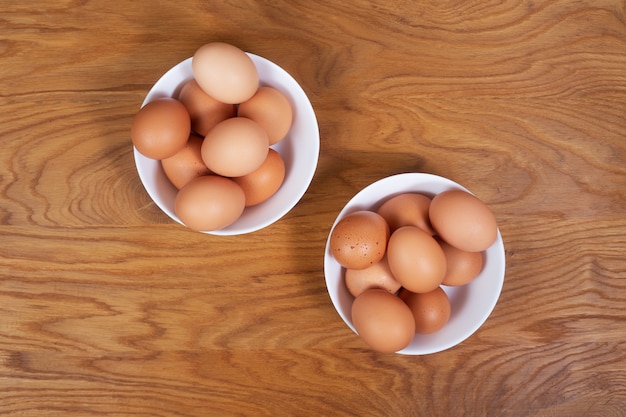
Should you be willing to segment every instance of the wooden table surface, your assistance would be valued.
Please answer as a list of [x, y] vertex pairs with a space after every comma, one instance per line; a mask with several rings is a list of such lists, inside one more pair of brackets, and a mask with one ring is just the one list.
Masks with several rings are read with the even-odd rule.
[[[0, 1], [0, 416], [53, 416], [625, 416], [626, 409], [626, 5], [623, 0], [448, 1], [185, 1]], [[320, 127], [321, 150], [317, 172], [305, 196], [287, 216], [264, 230], [232, 238], [195, 233], [169, 220], [147, 196], [136, 173], [129, 134], [131, 121], [151, 85], [167, 70], [210, 41], [225, 41], [277, 63], [299, 81], [314, 106]], [[344, 204], [363, 187], [383, 177], [402, 172], [425, 172], [445, 176], [466, 186], [490, 206], [497, 217], [506, 248], [506, 278], [498, 304], [484, 325], [461, 345], [433, 355], [410, 356], [374, 353], [339, 319], [324, 285], [323, 254], [330, 227]]]

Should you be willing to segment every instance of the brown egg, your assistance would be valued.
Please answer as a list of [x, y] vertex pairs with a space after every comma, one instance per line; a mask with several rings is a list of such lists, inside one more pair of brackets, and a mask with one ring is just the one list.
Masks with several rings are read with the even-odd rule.
[[251, 98], [259, 88], [259, 76], [255, 65], [251, 58], [240, 49], [232, 45], [220, 42], [214, 42], [202, 46], [195, 52], [192, 58], [192, 72], [199, 86], [210, 96], [223, 103], [236, 104], [241, 103]]
[[236, 106], [232, 104], [223, 103], [211, 97], [202, 90], [197, 83], [197, 81], [192, 79], [183, 86], [178, 96], [178, 100], [184, 104], [190, 114], [191, 124], [191, 128], [194, 132], [203, 137], [216, 125], [220, 122], [236, 115]]
[[388, 243], [387, 256], [390, 268], [397, 281], [408, 290], [419, 293], [432, 291], [440, 285], [446, 273], [446, 260], [442, 249], [434, 238], [416, 226], [403, 226], [392, 233]]
[[203, 160], [209, 169], [219, 175], [230, 177], [238, 177], [246, 175], [259, 168], [266, 159], [269, 149], [269, 141], [266, 132], [255, 122], [249, 119], [241, 117], [235, 117], [224, 120], [214, 127], [204, 139], [201, 150]]
[[354, 301], [351, 308], [352, 318], [355, 329], [364, 342], [373, 349], [380, 352], [389, 353], [396, 352], [405, 348], [410, 344], [415, 334], [415, 321], [412, 313], [408, 306], [396, 296], [382, 289], [368, 289], [358, 296]]
[[417, 226], [431, 235], [435, 235], [430, 223], [429, 216], [429, 208], [431, 199], [423, 194], [415, 193], [404, 193], [391, 198], [384, 202], [377, 211], [388, 223], [392, 232], [403, 226]]
[[269, 86], [264, 86], [259, 88], [253, 97], [239, 105], [237, 115], [241, 117], [247, 117], [257, 122], [265, 129], [268, 134], [270, 145], [276, 144], [286, 136], [291, 126], [293, 118], [293, 113], [291, 105], [286, 96], [278, 90]]
[[285, 177], [285, 165], [283, 160], [278, 152], [270, 148], [266, 158], [262, 165], [254, 171], [242, 177], [233, 177], [232, 179], [241, 186], [246, 196], [246, 206], [253, 206], [264, 202], [277, 192], [282, 184]]
[[495, 217], [491, 211], [483, 202], [473, 195], [462, 190], [450, 190], [441, 193], [434, 197], [430, 205], [429, 214], [432, 226], [445, 242], [459, 249], [471, 252], [478, 252], [486, 250], [494, 243], [497, 237], [497, 225]]
[[176, 188], [180, 189], [192, 179], [200, 176], [212, 174], [204, 163], [201, 157], [201, 152], [202, 138], [192, 134], [183, 148], [174, 155], [161, 161], [162, 166], [165, 173], [168, 178]]
[[330, 251], [339, 264], [348, 269], [363, 269], [375, 264], [381, 260], [385, 254], [389, 232], [389, 228], [385, 220], [375, 212], [363, 210], [351, 213], [340, 220], [332, 230], [330, 240]]
[[483, 252], [467, 252], [452, 246], [437, 237], [438, 242], [443, 250], [447, 262], [446, 274], [442, 282], [443, 285], [452, 286], [459, 286], [467, 284], [477, 277], [481, 271], [483, 266]]
[[383, 289], [394, 295], [400, 289], [401, 285], [394, 279], [385, 256], [380, 261], [373, 265], [364, 269], [357, 270], [353, 269], [346, 269], [344, 278], [347, 289], [355, 298], [367, 289], [374, 288]]
[[134, 117], [131, 128], [131, 139], [133, 144], [140, 153], [149, 158], [160, 160], [172, 156], [185, 146], [191, 131], [191, 125], [189, 113], [185, 107], [180, 101], [170, 98], [160, 98], [152, 101], [143, 106]]
[[426, 293], [414, 293], [402, 288], [399, 293], [399, 298], [404, 301], [412, 313], [415, 323], [415, 332], [419, 334], [431, 334], [443, 328], [450, 318], [451, 311], [451, 307], [448, 296], [440, 286], [434, 290]]
[[188, 183], [179, 191], [175, 200], [175, 213], [186, 226], [196, 231], [211, 231], [223, 228], [235, 222], [241, 215], [245, 207], [245, 196], [240, 186], [230, 179], [213, 175], [196, 177]]

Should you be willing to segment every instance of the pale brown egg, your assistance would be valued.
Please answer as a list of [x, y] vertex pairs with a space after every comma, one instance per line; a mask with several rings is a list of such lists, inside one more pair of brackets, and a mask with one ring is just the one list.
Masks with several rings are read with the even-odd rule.
[[242, 50], [230, 44], [219, 42], [214, 42], [202, 46], [195, 52], [192, 58], [192, 71], [195, 79], [200, 87], [209, 95], [215, 99], [224, 103], [233, 104], [241, 103], [251, 98], [259, 88], [259, 76], [255, 65], [251, 58]]
[[389, 235], [389, 228], [385, 220], [375, 212], [362, 210], [347, 215], [336, 224], [331, 233], [330, 240], [330, 251], [339, 264], [346, 268], [353, 269], [364, 269], [379, 262], [384, 257]]
[[245, 206], [245, 195], [240, 186], [230, 179], [214, 175], [208, 175], [195, 178], [186, 184], [178, 193], [175, 200], [175, 213], [186, 226], [197, 231], [211, 231], [223, 228], [235, 222], [243, 213]]
[[139, 110], [132, 121], [131, 132], [132, 143], [141, 154], [149, 158], [160, 160], [172, 156], [185, 146], [191, 131], [191, 125], [189, 113], [181, 102], [172, 98], [161, 98], [149, 102]]
[[223, 103], [210, 96], [201, 89], [196, 80], [192, 79], [184, 85], [179, 93], [178, 98], [185, 106], [190, 114], [191, 124], [191, 128], [194, 132], [203, 137], [216, 125], [220, 122], [236, 115], [236, 106], [232, 104]]
[[484, 252], [467, 252], [450, 245], [439, 238], [437, 238], [446, 258], [446, 274], [442, 282], [443, 285], [452, 286], [458, 286], [465, 285], [474, 280], [482, 270], [484, 259], [483, 260]]
[[415, 323], [415, 332], [419, 334], [431, 334], [443, 328], [449, 320], [451, 313], [451, 305], [448, 296], [441, 287], [438, 287], [430, 292], [422, 293], [414, 293], [402, 288], [399, 293], [399, 298], [404, 301], [412, 313]]
[[202, 158], [209, 169], [219, 175], [230, 177], [238, 177], [246, 175], [259, 168], [266, 159], [269, 149], [269, 142], [267, 134], [262, 127], [252, 120], [241, 117], [235, 117], [224, 120], [214, 127], [204, 139], [201, 150]]
[[265, 129], [268, 134], [270, 145], [276, 144], [286, 136], [291, 126], [293, 118], [293, 111], [290, 103], [288, 99], [283, 93], [276, 89], [268, 86], [262, 86], [257, 91], [253, 97], [238, 106], [237, 116], [246, 117], [255, 121]]
[[439, 286], [443, 280], [446, 270], [446, 261], [443, 251], [435, 239], [423, 230], [415, 226], [403, 226], [392, 233], [389, 239], [387, 250], [387, 256], [390, 268], [397, 281], [404, 287], [413, 292], [430, 292]]
[[177, 189], [180, 189], [192, 179], [200, 176], [212, 174], [204, 163], [201, 157], [201, 152], [202, 138], [196, 135], [191, 134], [185, 146], [173, 156], [161, 160], [162, 167], [167, 177]]
[[400, 283], [396, 281], [389, 267], [386, 257], [383, 257], [380, 261], [373, 265], [364, 269], [357, 270], [353, 269], [346, 269], [344, 280], [347, 288], [351, 295], [357, 297], [367, 289], [374, 288], [383, 289], [394, 295], [401, 287]]
[[431, 235], [435, 235], [430, 223], [429, 216], [429, 208], [431, 200], [428, 196], [417, 193], [404, 193], [391, 198], [384, 202], [377, 211], [388, 223], [392, 232], [403, 226], [417, 226]]
[[409, 307], [398, 297], [382, 289], [368, 289], [358, 296], [354, 301], [351, 308], [352, 320], [356, 331], [361, 338], [368, 346], [377, 351], [387, 353], [396, 352], [405, 348], [410, 344], [415, 334], [415, 320]]
[[462, 190], [449, 190], [436, 195], [432, 200], [429, 211], [429, 216], [433, 227], [443, 240], [454, 247], [471, 252], [478, 252], [486, 250], [494, 243], [497, 237], [497, 223], [494, 215], [488, 207], [479, 199], [475, 196]]
[[231, 178], [241, 186], [245, 194], [247, 207], [256, 205], [265, 201], [277, 192], [282, 184], [285, 177], [285, 165], [283, 160], [278, 152], [270, 148], [268, 153], [266, 159], [261, 166], [252, 172], [244, 176]]

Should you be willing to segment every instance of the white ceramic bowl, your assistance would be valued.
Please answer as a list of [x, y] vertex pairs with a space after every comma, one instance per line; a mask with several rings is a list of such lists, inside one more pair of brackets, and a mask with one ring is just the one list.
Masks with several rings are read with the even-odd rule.
[[[280, 189], [269, 199], [258, 205], [246, 208], [243, 214], [236, 222], [222, 229], [206, 232], [215, 235], [235, 235], [253, 232], [268, 226], [280, 219], [292, 209], [302, 197], [310, 185], [317, 166], [320, 145], [319, 130], [314, 110], [304, 91], [291, 75], [277, 65], [266, 59], [253, 54], [247, 53], [254, 63], [259, 74], [260, 86], [270, 86], [279, 90], [289, 99], [293, 109], [293, 123], [286, 137], [278, 143], [272, 146], [282, 157], [285, 163], [286, 172], [284, 181]], [[134, 148], [135, 161], [140, 179], [149, 195], [161, 210], [178, 223], [183, 224], [174, 211], [174, 204], [177, 190], [167, 178], [159, 161], [145, 157]], [[184, 84], [193, 78], [191, 63], [192, 58], [188, 58], [172, 68], [157, 81], [146, 96], [142, 106], [155, 99], [166, 97], [176, 97]]]
[[[502, 289], [505, 272], [505, 253], [501, 235], [498, 229], [497, 238], [493, 245], [486, 250], [484, 267], [479, 276], [467, 285], [459, 287], [442, 286], [451, 301], [451, 316], [444, 328], [432, 334], [426, 335], [416, 334], [410, 345], [397, 353], [411, 355], [421, 355], [434, 353], [448, 349], [462, 342], [474, 333], [486, 320], [495, 306]], [[470, 192], [466, 188], [448, 179], [434, 175], [422, 173], [407, 173], [392, 176], [382, 179], [366, 187], [352, 198], [341, 211], [334, 223], [333, 227], [346, 215], [359, 210], [375, 210], [386, 200], [396, 195], [409, 192], [417, 192], [433, 197], [437, 194], [450, 189], [460, 189]], [[325, 249], [324, 269], [327, 288], [333, 305], [345, 323], [356, 333], [351, 316], [351, 308], [354, 298], [348, 291], [344, 283], [344, 270], [332, 256], [329, 249], [330, 233]]]

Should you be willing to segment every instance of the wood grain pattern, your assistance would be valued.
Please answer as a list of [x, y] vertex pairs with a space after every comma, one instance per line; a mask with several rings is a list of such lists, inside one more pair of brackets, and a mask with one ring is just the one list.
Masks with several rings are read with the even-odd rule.
[[[108, 2], [83, 0], [13, 2], [0, 0], [0, 413], [1, 417], [45, 416], [542, 416], [626, 416], [626, 393], [626, 4], [620, 0], [576, 1], [370, 1]], [[172, 223], [149, 199], [136, 174], [129, 139], [129, 125], [150, 86], [170, 67], [193, 54], [198, 45], [215, 40], [226, 41], [278, 63], [299, 81], [317, 112], [322, 142], [318, 170], [304, 198], [285, 218], [266, 229], [241, 237], [217, 237], [194, 233]], [[372, 353], [339, 319], [324, 287], [323, 254], [328, 231], [341, 208], [362, 186], [399, 172], [431, 172], [460, 182], [489, 204], [496, 215], [506, 246], [507, 272], [503, 291], [495, 310], [480, 330], [459, 346], [434, 355], [412, 357]]]

